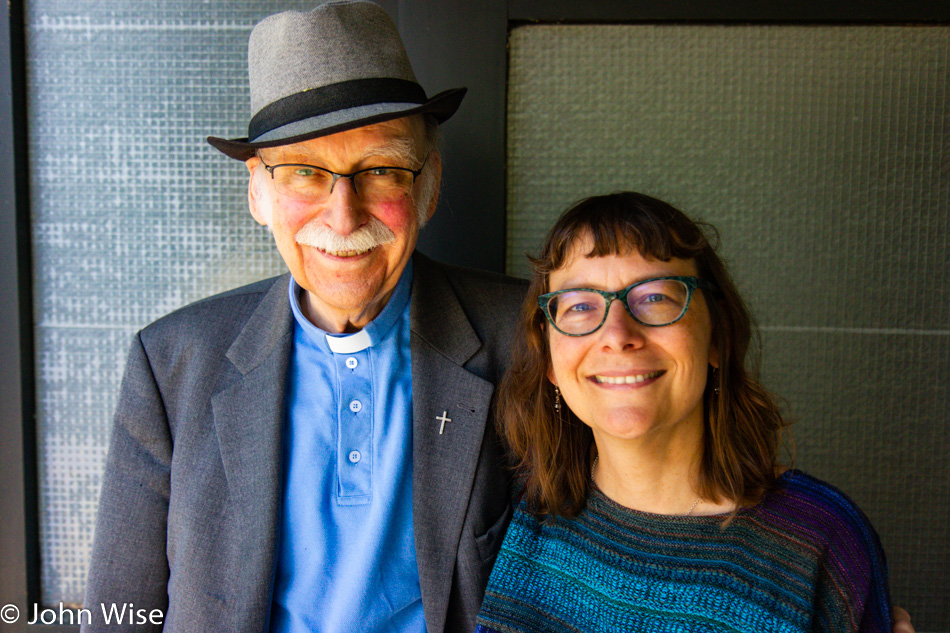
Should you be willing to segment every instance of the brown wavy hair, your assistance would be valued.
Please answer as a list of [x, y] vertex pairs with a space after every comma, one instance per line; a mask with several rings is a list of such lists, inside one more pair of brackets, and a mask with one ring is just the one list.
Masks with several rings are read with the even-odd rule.
[[648, 259], [667, 261], [673, 258], [695, 261], [699, 277], [715, 285], [716, 291], [705, 291], [711, 317], [713, 344], [718, 352], [719, 370], [710, 369], [703, 398], [704, 423], [699, 493], [709, 501], [731, 500], [738, 506], [757, 501], [775, 482], [783, 421], [774, 398], [760, 385], [746, 363], [755, 330], [753, 320], [716, 250], [718, 235], [713, 226], [692, 220], [665, 202], [638, 193], [625, 192], [583, 199], [565, 212], [551, 228], [538, 258], [530, 258], [535, 271], [520, 313], [520, 325], [513, 348], [511, 364], [499, 388], [497, 420], [499, 431], [514, 457], [529, 509], [537, 514], [575, 516], [585, 507], [591, 468], [593, 436], [591, 430], [562, 403], [560, 416], [554, 409], [554, 390], [547, 377], [550, 360], [546, 319], [537, 304], [537, 297], [549, 291], [549, 274], [564, 265], [574, 243], [589, 235], [594, 245], [587, 258], [635, 252]]

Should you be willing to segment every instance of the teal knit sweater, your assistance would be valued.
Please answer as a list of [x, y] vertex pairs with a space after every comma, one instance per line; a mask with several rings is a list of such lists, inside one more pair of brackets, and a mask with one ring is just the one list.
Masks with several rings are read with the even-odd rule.
[[840, 633], [855, 631], [890, 632], [890, 602], [885, 558], [876, 533], [858, 507], [840, 491], [799, 471], [788, 471], [779, 478], [777, 488], [754, 507], [740, 510], [733, 522], [723, 528], [723, 516], [668, 516], [643, 513], [622, 507], [595, 490], [590, 494], [587, 507], [576, 519], [555, 518], [539, 519], [518, 507], [492, 573], [476, 629], [477, 633], [502, 632], [743, 632], [766, 633], [820, 631]]

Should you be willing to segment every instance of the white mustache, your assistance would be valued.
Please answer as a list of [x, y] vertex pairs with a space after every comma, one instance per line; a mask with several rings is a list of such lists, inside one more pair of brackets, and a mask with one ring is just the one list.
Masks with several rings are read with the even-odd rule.
[[298, 231], [295, 237], [296, 242], [302, 245], [314, 247], [329, 253], [341, 253], [350, 252], [361, 253], [369, 251], [376, 247], [395, 241], [396, 235], [383, 222], [374, 216], [370, 216], [370, 220], [347, 237], [338, 234], [316, 218], [310, 221]]

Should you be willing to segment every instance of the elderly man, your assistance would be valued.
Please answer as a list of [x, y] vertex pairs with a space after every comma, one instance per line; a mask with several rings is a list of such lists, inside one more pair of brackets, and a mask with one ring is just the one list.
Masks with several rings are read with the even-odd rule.
[[471, 631], [496, 552], [510, 516], [509, 485], [490, 414], [493, 386], [504, 370], [514, 314], [525, 290], [521, 281], [439, 265], [414, 252], [419, 230], [436, 209], [441, 167], [437, 127], [459, 107], [464, 88], [427, 98], [415, 79], [395, 27], [382, 8], [368, 2], [348, 2], [272, 16], [254, 27], [248, 49], [253, 118], [247, 139], [208, 141], [229, 156], [245, 161], [250, 174], [248, 196], [253, 219], [270, 228], [290, 274], [225, 293], [179, 310], [144, 329], [134, 340], [122, 386], [103, 488], [85, 605], [96, 621], [83, 630], [258, 631]]
[[287, 12], [267, 18], [254, 28], [248, 45], [252, 114], [248, 138], [208, 142], [249, 169], [248, 199], [253, 218], [270, 229], [291, 274], [253, 284], [188, 306], [143, 329], [133, 340], [120, 395], [102, 492], [85, 606], [94, 621], [82, 630], [471, 632], [496, 553], [510, 517], [509, 481], [491, 417], [492, 387], [504, 371], [514, 317], [525, 288], [521, 281], [437, 264], [414, 251], [419, 230], [435, 211], [441, 171], [437, 126], [456, 112], [465, 90], [450, 90], [429, 99], [416, 81], [394, 24], [377, 4], [359, 1], [327, 4], [309, 12]]

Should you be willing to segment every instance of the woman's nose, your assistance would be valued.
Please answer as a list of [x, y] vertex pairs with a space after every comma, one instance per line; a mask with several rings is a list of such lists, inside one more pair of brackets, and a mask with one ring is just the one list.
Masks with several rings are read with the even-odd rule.
[[604, 344], [616, 349], [623, 349], [629, 346], [642, 347], [645, 342], [644, 331], [644, 326], [634, 320], [620, 300], [614, 300], [608, 308], [606, 319], [600, 330]]

